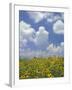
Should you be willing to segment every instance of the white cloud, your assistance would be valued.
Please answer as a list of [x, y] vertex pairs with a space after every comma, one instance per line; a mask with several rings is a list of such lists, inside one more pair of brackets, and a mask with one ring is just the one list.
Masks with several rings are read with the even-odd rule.
[[64, 42], [60, 42], [62, 43], [58, 46], [54, 46], [56, 45], [50, 44], [47, 48], [47, 52], [48, 50], [49, 55], [59, 55], [63, 56], [64, 54]]
[[28, 13], [30, 18], [34, 20], [35, 23], [37, 23], [44, 19], [45, 19], [49, 22], [51, 23], [57, 21], [55, 20], [60, 20], [64, 19], [63, 15], [65, 14], [61, 14], [61, 16], [59, 15], [54, 15], [54, 13], [50, 12], [26, 12]]
[[51, 14], [47, 16], [47, 21], [51, 23], [56, 22], [58, 20], [64, 20], [64, 19], [63, 15], [65, 15], [61, 13], [61, 15], [56, 14], [58, 15], [54, 15], [54, 13], [49, 13]]
[[45, 49], [48, 44], [48, 42], [49, 32], [47, 31], [46, 30], [44, 26], [40, 26], [37, 32], [32, 28], [30, 24], [28, 24], [23, 21], [21, 21], [20, 24], [20, 46], [21, 48], [24, 47], [25, 49], [28, 44], [28, 42], [30, 42], [34, 43], [35, 46], [40, 49]]
[[48, 22], [52, 23], [54, 20], [54, 14], [53, 13], [49, 13], [47, 16], [47, 18], [46, 18]]
[[29, 15], [31, 19], [33, 19], [35, 23], [37, 23], [44, 19], [46, 19], [48, 21], [52, 22], [53, 20], [54, 14], [50, 12], [28, 12]]
[[28, 29], [31, 25], [27, 23], [23, 22], [25, 21], [20, 21], [20, 30], [23, 30], [21, 31]]
[[34, 40], [35, 31], [31, 26], [31, 25], [26, 23], [23, 21], [21, 21], [20, 24], [20, 33], [19, 42], [20, 46], [19, 44], [20, 51], [19, 49], [21, 55], [23, 55], [25, 49], [28, 49], [26, 48], [28, 45], [29, 40], [31, 42], [35, 41]]
[[20, 56], [23, 57], [30, 58], [32, 53], [30, 48], [25, 48], [27, 49], [23, 48], [23, 49], [20, 48], [19, 52], [20, 50]]
[[47, 51], [37, 50], [33, 50], [29, 49], [31, 50], [25, 50], [22, 52], [21, 52], [20, 56], [23, 57], [29, 58], [38, 57], [48, 57], [48, 55]]
[[31, 27], [32, 26], [28, 24], [23, 21], [21, 21], [20, 24], [20, 42], [21, 42], [23, 43], [21, 44], [26, 43], [25, 46], [27, 43], [27, 41], [33, 42], [37, 47], [43, 48], [47, 47], [45, 46], [48, 45], [48, 38], [49, 32], [47, 31], [46, 30], [44, 26], [40, 26], [38, 31], [37, 32]]
[[[63, 48], [64, 50], [64, 42], [61, 42], [60, 46], [56, 46], [52, 44], [48, 45], [49, 32], [46, 30], [44, 26], [40, 26], [37, 32], [32, 28], [30, 24], [28, 24], [23, 21], [21, 21], [20, 24], [20, 51], [19, 49], [20, 53], [20, 56], [27, 57], [35, 57], [33, 56], [40, 57], [46, 57], [52, 55], [60, 55], [64, 52]], [[29, 47], [25, 47], [28, 45], [28, 42], [33, 42], [35, 46], [36, 44], [37, 48], [40, 48], [36, 50], [33, 50]], [[47, 49], [47, 50], [44, 49], [48, 48]]]
[[54, 21], [61, 20], [63, 18], [59, 15], [55, 15], [54, 17]]
[[27, 45], [28, 41], [25, 39], [21, 40], [20, 41], [20, 47], [25, 47]]
[[63, 48], [64, 46], [64, 42], [61, 42], [60, 46], [61, 45]]
[[64, 54], [64, 46], [63, 42], [59, 45], [61, 46], [56, 46], [52, 44], [50, 44], [47, 48], [47, 50], [31, 50], [30, 48], [22, 49], [21, 53], [20, 54], [21, 57], [31, 58], [36, 57], [46, 57], [55, 55], [58, 56], [63, 56]]
[[[19, 49], [20, 53], [20, 56], [23, 57], [31, 57], [38, 56], [36, 57], [40, 56], [44, 56], [47, 55], [43, 53], [47, 53], [45, 51], [43, 52], [40, 50], [44, 48], [45, 49], [48, 44], [48, 36], [49, 34], [46, 30], [44, 26], [40, 26], [37, 32], [31, 27], [32, 26], [28, 24], [23, 21], [21, 21], [20, 24], [20, 51]], [[28, 42], [33, 42], [36, 47], [41, 49], [36, 51], [34, 50], [28, 49], [28, 47], [26, 47], [28, 44]]]
[[32, 19], [37, 23], [43, 19], [44, 17], [44, 13], [40, 12], [28, 12], [29, 15], [31, 19]]
[[25, 38], [23, 41], [22, 41], [24, 46], [26, 46], [28, 42]]
[[36, 32], [36, 36], [35, 41], [36, 45], [42, 47], [40, 48], [45, 48], [46, 46], [47, 44], [48, 46], [48, 37], [49, 33], [50, 32], [46, 31], [45, 27], [41, 26], [40, 26], [38, 31]]
[[58, 20], [54, 23], [53, 28], [54, 33], [59, 34], [64, 34], [64, 23], [60, 20]]
[[20, 37], [23, 41], [23, 39], [32, 40], [33, 39], [35, 34], [35, 30], [31, 27], [31, 25], [26, 23], [23, 21], [21, 21], [20, 24]]
[[47, 50], [32, 50], [29, 48], [28, 48], [24, 50], [22, 50], [21, 55], [20, 53], [21, 57], [31, 58], [36, 57], [47, 57], [56, 55], [57, 56], [63, 56], [64, 54], [64, 49], [63, 42], [59, 45], [61, 46], [56, 46], [52, 44], [50, 44], [47, 48]]
[[60, 47], [59, 46], [55, 46], [52, 44], [50, 44], [47, 49], [47, 50], [52, 52], [55, 53], [59, 51], [60, 49]]
[[47, 21], [51, 23], [53, 22], [53, 19], [51, 18], [47, 18]]

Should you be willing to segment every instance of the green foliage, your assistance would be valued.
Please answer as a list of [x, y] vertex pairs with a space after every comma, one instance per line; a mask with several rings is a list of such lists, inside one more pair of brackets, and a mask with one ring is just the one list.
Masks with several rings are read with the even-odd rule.
[[30, 60], [21, 59], [23, 60], [20, 59], [19, 62], [19, 78], [22, 79], [26, 79], [30, 78], [28, 79], [33, 78], [48, 78], [59, 77], [63, 77], [64, 75], [64, 58], [63, 57], [59, 57], [53, 56], [55, 57], [41, 58], [34, 58]]

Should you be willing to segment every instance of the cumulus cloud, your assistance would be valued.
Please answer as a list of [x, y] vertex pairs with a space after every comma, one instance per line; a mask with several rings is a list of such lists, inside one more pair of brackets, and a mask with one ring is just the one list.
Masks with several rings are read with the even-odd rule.
[[32, 19], [37, 23], [43, 19], [45, 15], [44, 13], [40, 12], [28, 12], [30, 18]]
[[20, 48], [23, 47], [27, 46], [28, 41], [25, 39], [21, 40], [20, 41], [20, 45], [19, 43]]
[[31, 25], [23, 21], [20, 21], [20, 25], [18, 26], [20, 26], [20, 30], [23, 30], [21, 31], [28, 29]]
[[33, 42], [35, 33], [35, 31], [31, 26], [30, 24], [26, 23], [23, 21], [21, 21], [19, 27], [20, 25], [20, 33], [19, 42], [20, 54], [22, 54], [22, 56], [25, 49], [26, 47], [26, 50], [29, 42]]
[[23, 57], [29, 58], [33, 56], [31, 56], [32, 52], [30, 48], [26, 48], [20, 49], [22, 48], [19, 49], [20, 53], [20, 57], [23, 58], [21, 57], [25, 58]]
[[47, 57], [55, 55], [58, 56], [63, 56], [64, 54], [64, 43], [62, 41], [61, 44], [58, 46], [54, 46], [56, 45], [50, 44], [47, 48], [47, 50], [32, 50], [29, 48], [25, 49], [22, 53], [21, 51], [21, 56], [24, 57], [28, 58], [39, 57]]
[[55, 54], [55, 53], [59, 52], [60, 48], [60, 46], [55, 46], [52, 44], [50, 44], [47, 49], [49, 51]]
[[54, 33], [59, 34], [64, 34], [64, 23], [60, 20], [58, 20], [54, 23], [53, 28]]
[[55, 15], [54, 13], [50, 12], [26, 12], [28, 13], [30, 18], [34, 20], [35, 23], [37, 23], [44, 19], [51, 23], [57, 21], [55, 20], [60, 20], [64, 19], [63, 14], [64, 16], [63, 12], [60, 17], [60, 15]]
[[50, 44], [47, 48], [47, 52], [48, 50], [49, 55], [57, 55], [61, 56], [59, 55], [63, 56], [64, 54], [64, 42], [61, 42], [59, 46], [56, 46], [52, 44], [54, 43]]
[[52, 22], [53, 20], [54, 14], [50, 12], [28, 12], [30, 18], [34, 20], [35, 23], [37, 23], [44, 19], [46, 19], [48, 21]]
[[61, 20], [62, 20], [62, 17], [59, 15], [55, 15], [54, 17], [54, 21]]
[[35, 44], [40, 47], [43, 48], [47, 47], [45, 46], [48, 45], [48, 40], [49, 34], [48, 30], [47, 32], [45, 28], [46, 27], [40, 26], [38, 31], [36, 33]]
[[54, 22], [54, 13], [49, 13], [46, 18], [48, 23], [49, 21], [50, 23]]
[[30, 39], [34, 36], [35, 32], [35, 31], [31, 26], [31, 25], [26, 23], [23, 21], [21, 21], [20, 24], [20, 34], [22, 35], [19, 35], [24, 37], [22, 38]]
[[[19, 50], [21, 58], [22, 57], [30, 57], [28, 58], [32, 57], [31, 58], [36, 56], [37, 57], [47, 57], [51, 55], [63, 55], [64, 51], [64, 42], [60, 42], [62, 43], [58, 46], [56, 46], [52, 44], [49, 45], [49, 39], [48, 41], [49, 37], [49, 33], [48, 30], [46, 30], [44, 26], [40, 26], [38, 30], [36, 31], [34, 28], [33, 29], [31, 25], [23, 21], [21, 21], [20, 24], [20, 40], [19, 38], [20, 42], [19, 40], [20, 44], [19, 46], [20, 46]], [[31, 48], [31, 46], [29, 46], [28, 48], [29, 42], [32, 42], [29, 44], [31, 45], [31, 43], [35, 43], [34, 44], [36, 48], [37, 46], [37, 49], [36, 50]], [[33, 47], [34, 49], [34, 46]]]
[[[20, 42], [20, 48], [23, 49], [28, 48], [29, 42], [32, 42], [29, 44], [33, 43], [35, 45], [32, 47], [37, 47], [37, 49], [41, 49], [41, 50], [45, 49], [48, 44], [48, 39], [49, 33], [45, 28], [44, 26], [40, 26], [38, 30], [37, 31], [37, 32], [32, 28], [30, 24], [24, 23], [26, 22], [22, 21], [20, 23], [20, 40], [19, 38]], [[20, 49], [20, 51], [21, 51], [21, 50]], [[22, 51], [23, 51], [23, 50], [22, 49]]]
[[64, 14], [65, 13], [60, 13], [60, 16], [59, 14], [51, 13], [51, 12], [47, 15], [46, 20], [47, 18], [47, 22], [53, 23], [57, 21], [58, 20], [64, 20], [64, 16], [63, 18]]

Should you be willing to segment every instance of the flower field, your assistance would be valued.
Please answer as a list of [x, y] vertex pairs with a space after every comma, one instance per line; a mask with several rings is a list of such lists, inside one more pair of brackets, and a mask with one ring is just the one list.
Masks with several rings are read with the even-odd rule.
[[59, 77], [63, 77], [64, 75], [64, 58], [62, 57], [52, 56], [54, 57], [40, 58], [35, 57], [31, 59], [26, 60], [28, 59], [20, 59], [19, 62], [19, 79], [25, 79], [40, 78], [50, 78]]

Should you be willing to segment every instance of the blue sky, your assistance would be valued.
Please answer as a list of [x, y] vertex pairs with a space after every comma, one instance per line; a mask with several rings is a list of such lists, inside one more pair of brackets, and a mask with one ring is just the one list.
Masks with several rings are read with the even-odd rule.
[[19, 17], [20, 33], [20, 41], [19, 39], [20, 43], [19, 41], [20, 45], [19, 50], [21, 58], [22, 57], [32, 57], [36, 56], [39, 57], [41, 56], [46, 57], [54, 55], [63, 56], [64, 54], [64, 13], [62, 12], [40, 12], [28, 11], [20, 10], [19, 13]]

